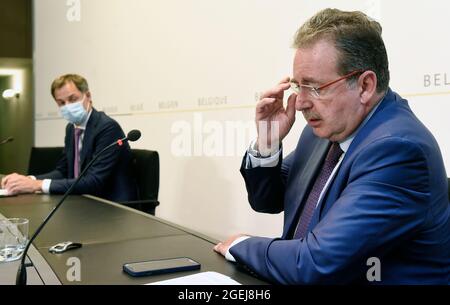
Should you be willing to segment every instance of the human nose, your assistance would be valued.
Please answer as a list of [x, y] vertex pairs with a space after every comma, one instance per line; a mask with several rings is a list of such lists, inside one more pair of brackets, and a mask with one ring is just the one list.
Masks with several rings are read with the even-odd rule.
[[312, 103], [310, 94], [308, 94], [307, 90], [303, 90], [298, 93], [296, 98], [295, 107], [297, 111], [303, 111], [312, 107]]

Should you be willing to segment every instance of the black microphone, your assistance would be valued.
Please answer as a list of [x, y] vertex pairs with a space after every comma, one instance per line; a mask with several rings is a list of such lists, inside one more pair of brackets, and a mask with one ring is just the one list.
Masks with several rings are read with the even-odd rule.
[[66, 191], [61, 199], [37, 229], [27, 243], [23, 253], [16, 277], [16, 285], [26, 285], [27, 279], [27, 274], [25, 265], [25, 261], [28, 250], [34, 240], [38, 235], [45, 225], [64, 201], [72, 192], [74, 188], [78, 183], [83, 176], [95, 161], [106, 151], [112, 147], [117, 145], [122, 146], [124, 142], [129, 141], [133, 142], [139, 139], [142, 133], [138, 130], [131, 130], [127, 136], [114, 142], [107, 146], [98, 153], [93, 158], [81, 172], [77, 178], [67, 191]]
[[1, 141], [0, 140], [0, 145], [2, 145], [13, 141], [14, 139], [13, 137], [9, 137], [5, 139]]
[[128, 140], [132, 142], [137, 141], [141, 136], [141, 132], [138, 130], [131, 130], [127, 135]]

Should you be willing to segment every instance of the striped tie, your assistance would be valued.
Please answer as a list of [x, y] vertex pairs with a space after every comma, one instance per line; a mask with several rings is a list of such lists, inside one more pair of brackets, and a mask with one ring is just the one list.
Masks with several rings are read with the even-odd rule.
[[74, 135], [75, 143], [73, 144], [75, 144], [74, 167], [74, 176], [76, 179], [79, 175], [80, 169], [79, 160], [80, 162], [79, 140], [81, 135], [84, 129], [76, 128], [74, 130], [75, 137]]
[[297, 239], [304, 238], [308, 232], [307, 231], [319, 199], [319, 197], [323, 189], [333, 170], [338, 163], [339, 159], [343, 152], [340, 147], [338, 143], [334, 142], [331, 146], [329, 150], [320, 172], [317, 177], [311, 190], [309, 194], [306, 202], [301, 213], [293, 239]]

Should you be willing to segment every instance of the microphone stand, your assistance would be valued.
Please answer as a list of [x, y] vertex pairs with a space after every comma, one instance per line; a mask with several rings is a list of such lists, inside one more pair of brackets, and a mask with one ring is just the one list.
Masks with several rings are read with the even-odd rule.
[[104, 152], [117, 144], [117, 145], [122, 146], [124, 141], [128, 141], [128, 137], [125, 137], [107, 146], [98, 153], [94, 157], [87, 165], [67, 191], [66, 191], [61, 199], [37, 229], [33, 235], [27, 243], [23, 253], [16, 277], [16, 285], [26, 285], [27, 279], [27, 274], [25, 265], [25, 261], [28, 250], [34, 240], [52, 216], [64, 201], [70, 194], [74, 188], [78, 183], [80, 179], [86, 172], [90, 167], [98, 158]]

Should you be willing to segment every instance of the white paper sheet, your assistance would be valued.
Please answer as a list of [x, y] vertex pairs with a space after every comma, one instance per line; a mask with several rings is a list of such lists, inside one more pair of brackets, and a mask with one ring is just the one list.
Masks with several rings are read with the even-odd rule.
[[216, 272], [203, 272], [197, 273], [192, 275], [180, 277], [168, 280], [150, 283], [145, 285], [241, 285], [241, 284], [227, 276]]

